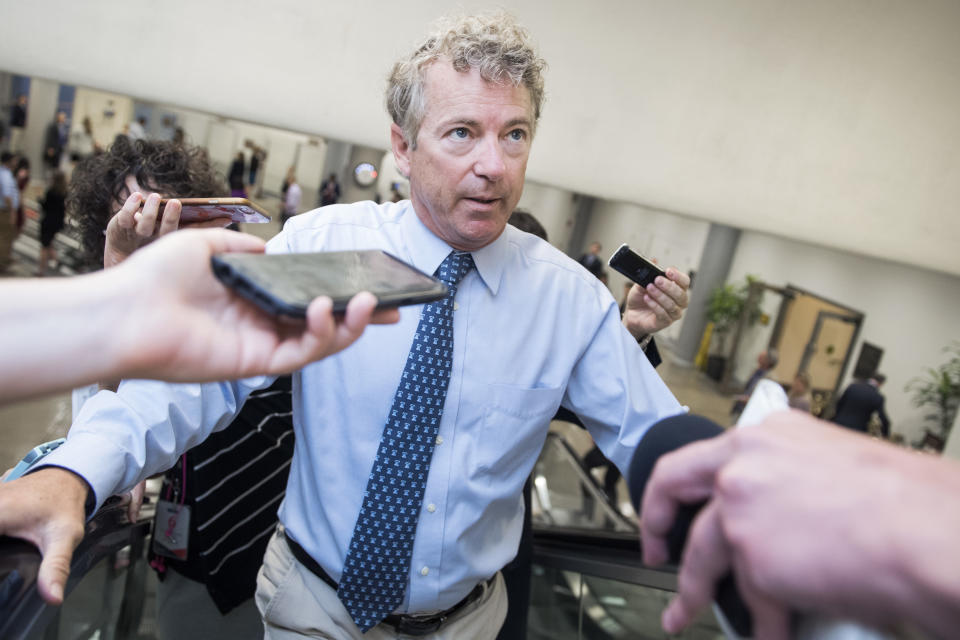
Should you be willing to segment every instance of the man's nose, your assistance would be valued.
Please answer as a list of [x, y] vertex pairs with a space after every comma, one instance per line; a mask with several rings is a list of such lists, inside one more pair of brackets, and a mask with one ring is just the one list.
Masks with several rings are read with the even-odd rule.
[[476, 156], [474, 166], [474, 172], [478, 175], [493, 181], [499, 180], [504, 174], [506, 169], [504, 156], [504, 152], [497, 137], [492, 136], [483, 138], [476, 150]]

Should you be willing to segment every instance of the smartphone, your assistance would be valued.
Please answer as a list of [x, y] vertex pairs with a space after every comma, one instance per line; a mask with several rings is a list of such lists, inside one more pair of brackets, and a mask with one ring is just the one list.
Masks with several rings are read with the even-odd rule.
[[[270, 221], [270, 214], [261, 206], [245, 198], [224, 197], [226, 198], [175, 198], [181, 202], [181, 212], [180, 217], [181, 223], [191, 223], [223, 218], [229, 218], [232, 222], [245, 223], [265, 223]], [[162, 218], [163, 210], [167, 202], [174, 198], [164, 198], [160, 200], [158, 220]]]
[[270, 314], [303, 318], [310, 302], [318, 296], [329, 296], [333, 301], [333, 312], [343, 312], [350, 299], [358, 292], [369, 291], [378, 298], [378, 309], [430, 302], [443, 298], [447, 293], [447, 285], [381, 249], [311, 253], [273, 254], [230, 253], [214, 255], [211, 260], [213, 272], [223, 283]]
[[609, 266], [644, 288], [655, 280], [657, 276], [666, 276], [665, 271], [649, 260], [631, 250], [627, 244], [622, 244], [608, 261]]

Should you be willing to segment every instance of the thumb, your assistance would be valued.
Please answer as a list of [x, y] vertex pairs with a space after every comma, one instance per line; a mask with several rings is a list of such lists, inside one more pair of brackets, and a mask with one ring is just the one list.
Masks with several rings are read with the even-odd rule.
[[82, 537], [83, 529], [79, 526], [79, 531], [71, 532], [64, 527], [57, 527], [42, 539], [40, 547], [42, 558], [38, 576], [38, 589], [42, 598], [51, 605], [60, 605], [63, 600], [66, 583], [69, 576], [72, 554]]

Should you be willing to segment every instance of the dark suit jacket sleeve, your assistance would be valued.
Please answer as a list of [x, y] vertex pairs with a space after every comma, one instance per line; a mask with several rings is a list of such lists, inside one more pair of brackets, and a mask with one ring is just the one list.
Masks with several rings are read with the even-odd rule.
[[655, 368], [663, 361], [656, 345], [655, 338], [652, 338], [645, 349], [645, 354], [651, 365]]
[[879, 407], [877, 409], [877, 413], [882, 425], [882, 434], [884, 438], [888, 438], [890, 430], [890, 421], [885, 411], [885, 399], [881, 396]]
[[48, 149], [52, 149], [56, 150], [59, 146], [59, 132], [55, 123], [52, 123], [46, 128], [44, 152]]
[[837, 401], [834, 407], [834, 418], [841, 413], [841, 411], [845, 403], [849, 399], [850, 386], [848, 386], [841, 395]]

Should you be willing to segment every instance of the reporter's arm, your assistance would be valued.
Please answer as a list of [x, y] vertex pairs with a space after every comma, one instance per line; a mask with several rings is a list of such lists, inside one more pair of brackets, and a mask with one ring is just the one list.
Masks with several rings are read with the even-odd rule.
[[0, 372], [0, 402], [68, 388], [100, 379], [150, 377], [172, 381], [198, 381], [241, 378], [261, 374], [274, 375], [289, 372], [349, 346], [370, 322], [396, 322], [397, 310], [374, 312], [376, 299], [368, 293], [355, 295], [342, 319], [334, 319], [329, 298], [319, 298], [309, 305], [306, 323], [293, 323], [271, 317], [218, 283], [209, 266], [212, 253], [232, 251], [261, 252], [265, 244], [254, 236], [221, 230], [180, 231], [131, 256], [122, 266], [78, 278], [7, 282], [0, 285], [0, 294], [6, 302], [0, 309], [0, 350], [6, 357]]

